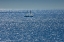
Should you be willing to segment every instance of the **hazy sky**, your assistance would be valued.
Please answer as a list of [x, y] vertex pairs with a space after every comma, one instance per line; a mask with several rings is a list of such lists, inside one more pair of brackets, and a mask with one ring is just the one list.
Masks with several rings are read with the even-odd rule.
[[0, 9], [64, 9], [64, 0], [0, 0]]

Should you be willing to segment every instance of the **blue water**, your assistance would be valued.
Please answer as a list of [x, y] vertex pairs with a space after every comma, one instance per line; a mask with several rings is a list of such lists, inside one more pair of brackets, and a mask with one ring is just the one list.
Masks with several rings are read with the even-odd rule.
[[22, 11], [18, 12], [16, 11], [12, 12], [14, 11], [10, 12], [11, 11], [4, 12], [0, 12], [0, 42], [64, 42], [64, 10], [32, 10], [33, 17], [23, 17], [27, 14], [29, 14], [25, 11], [24, 13], [24, 11], [20, 12]]

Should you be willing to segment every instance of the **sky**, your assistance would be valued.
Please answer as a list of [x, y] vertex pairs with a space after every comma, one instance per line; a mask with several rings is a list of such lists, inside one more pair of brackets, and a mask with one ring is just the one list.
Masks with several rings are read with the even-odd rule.
[[30, 9], [43, 10], [56, 9], [64, 9], [64, 0], [0, 0], [0, 9], [17, 9], [24, 10], [22, 9], [26, 10], [24, 9], [30, 10]]

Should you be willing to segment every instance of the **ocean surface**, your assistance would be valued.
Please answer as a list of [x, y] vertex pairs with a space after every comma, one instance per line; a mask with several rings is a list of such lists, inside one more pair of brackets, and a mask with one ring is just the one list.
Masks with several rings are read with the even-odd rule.
[[30, 13], [29, 10], [23, 10], [17, 11], [19, 10], [15, 11], [12, 10], [10, 11], [11, 10], [7, 11], [6, 10], [4, 11], [5, 10], [1, 11], [0, 9], [0, 42], [64, 42], [64, 10], [31, 10], [31, 13], [33, 17], [23, 17], [27, 14], [31, 15], [28, 13]]

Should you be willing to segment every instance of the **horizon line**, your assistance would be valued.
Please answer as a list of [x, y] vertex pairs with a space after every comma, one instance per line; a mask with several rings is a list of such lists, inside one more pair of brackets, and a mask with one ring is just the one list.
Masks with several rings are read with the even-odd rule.
[[0, 9], [1, 10], [64, 10], [64, 9]]

